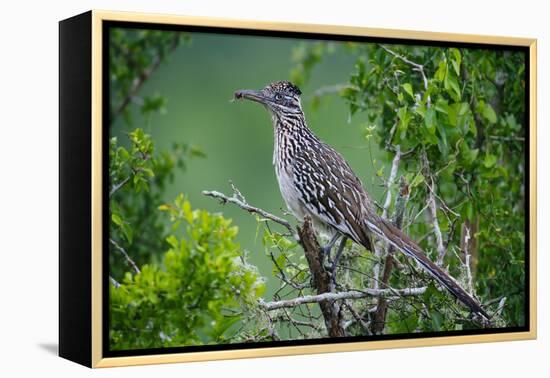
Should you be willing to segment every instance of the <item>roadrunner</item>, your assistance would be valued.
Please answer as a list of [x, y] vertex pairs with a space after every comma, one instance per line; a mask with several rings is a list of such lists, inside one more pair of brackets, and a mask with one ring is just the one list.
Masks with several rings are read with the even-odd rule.
[[298, 220], [303, 220], [306, 215], [310, 216], [316, 230], [329, 235], [330, 241], [323, 249], [330, 262], [330, 251], [337, 241], [342, 238], [332, 265], [332, 275], [347, 238], [373, 252], [371, 237], [373, 235], [384, 240], [406, 255], [412, 258], [444, 287], [475, 314], [489, 320], [489, 315], [484, 311], [479, 302], [464, 290], [452, 277], [431, 261], [416, 243], [388, 221], [377, 215], [373, 201], [363, 187], [361, 182], [348, 164], [338, 152], [318, 138], [307, 126], [300, 100], [301, 91], [298, 87], [287, 81], [280, 81], [268, 85], [260, 90], [239, 90], [233, 95], [237, 99], [247, 99], [264, 105], [271, 115], [275, 135], [273, 162], [282, 196], [288, 208]]

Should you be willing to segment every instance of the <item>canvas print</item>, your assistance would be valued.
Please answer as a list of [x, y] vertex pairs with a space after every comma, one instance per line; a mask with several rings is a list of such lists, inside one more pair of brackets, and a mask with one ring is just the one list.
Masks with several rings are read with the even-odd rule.
[[432, 43], [350, 37], [179, 27], [175, 28], [113, 23], [106, 30], [105, 75], [108, 121], [103, 130], [108, 143], [108, 215], [105, 336], [105, 354], [201, 350], [458, 335], [526, 330], [528, 318], [526, 231], [528, 180], [527, 150], [526, 49], [501, 46]]

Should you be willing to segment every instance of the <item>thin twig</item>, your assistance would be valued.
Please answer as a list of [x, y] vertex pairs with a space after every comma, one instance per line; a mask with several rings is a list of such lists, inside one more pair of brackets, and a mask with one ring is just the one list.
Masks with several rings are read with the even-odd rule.
[[129, 176], [127, 177], [119, 183], [113, 187], [109, 193], [109, 198], [110, 198], [119, 190], [130, 181], [131, 177], [132, 176]]
[[286, 220], [272, 214], [260, 208], [249, 205], [248, 203], [238, 198], [234, 194], [231, 198], [221, 192], [213, 191], [202, 191], [202, 194], [206, 196], [219, 199], [222, 204], [231, 203], [235, 204], [250, 213], [258, 214], [264, 218], [268, 219], [285, 227], [289, 231], [291, 235], [296, 235], [290, 223]]
[[109, 276], [110, 281], [113, 286], [118, 289], [121, 285], [118, 281], [111, 276]]
[[372, 334], [369, 327], [370, 323], [365, 321], [361, 316], [353, 307], [349, 302], [350, 301], [345, 301], [344, 304], [346, 307], [350, 312], [356, 321], [365, 331], [367, 335], [371, 335]]
[[[404, 56], [397, 53], [383, 45], [380, 45], [382, 49], [383, 49], [390, 54], [399, 59], [405, 63], [412, 66], [414, 70], [420, 73], [422, 77], [424, 86], [424, 89], [427, 90], [428, 88], [428, 80], [424, 71], [424, 66], [421, 64], [414, 62], [410, 60]], [[431, 101], [430, 96], [428, 96], [427, 101], [427, 105], [429, 108]]]
[[112, 239], [109, 239], [110, 243], [123, 255], [128, 265], [132, 267], [136, 273], [140, 274], [140, 270], [136, 264], [130, 257], [123, 247], [120, 246], [117, 242]]
[[487, 137], [494, 140], [505, 141], [513, 141], [524, 142], [525, 140], [525, 138], [524, 137], [512, 136], [504, 136], [488, 135]]

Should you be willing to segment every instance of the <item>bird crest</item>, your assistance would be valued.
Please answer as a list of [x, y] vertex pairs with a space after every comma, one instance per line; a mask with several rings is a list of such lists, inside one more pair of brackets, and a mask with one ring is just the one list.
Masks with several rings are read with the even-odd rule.
[[277, 92], [284, 92], [293, 95], [301, 95], [302, 93], [300, 89], [297, 86], [292, 83], [288, 81], [278, 81], [267, 85], [266, 89]]

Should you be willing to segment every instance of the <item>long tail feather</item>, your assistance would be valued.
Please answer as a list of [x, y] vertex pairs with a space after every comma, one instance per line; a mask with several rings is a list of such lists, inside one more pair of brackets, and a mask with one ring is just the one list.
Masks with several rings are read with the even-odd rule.
[[411, 239], [400, 230], [385, 220], [379, 217], [374, 217], [366, 222], [366, 226], [371, 232], [389, 243], [406, 255], [412, 258], [420, 264], [422, 268], [438, 281], [442, 285], [454, 296], [474, 313], [483, 317], [489, 322], [490, 317], [485, 311], [477, 300], [467, 292], [447, 273], [429, 259], [421, 248]]

